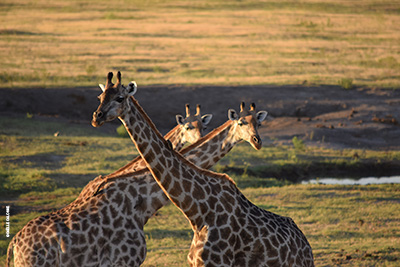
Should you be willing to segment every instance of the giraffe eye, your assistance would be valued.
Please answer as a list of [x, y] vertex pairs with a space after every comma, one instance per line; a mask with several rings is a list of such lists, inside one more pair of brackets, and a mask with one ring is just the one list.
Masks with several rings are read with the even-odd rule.
[[243, 122], [240, 120], [239, 119], [238, 124], [239, 126], [243, 126]]
[[117, 102], [120, 103], [124, 100], [124, 97], [120, 96], [119, 95], [116, 99]]

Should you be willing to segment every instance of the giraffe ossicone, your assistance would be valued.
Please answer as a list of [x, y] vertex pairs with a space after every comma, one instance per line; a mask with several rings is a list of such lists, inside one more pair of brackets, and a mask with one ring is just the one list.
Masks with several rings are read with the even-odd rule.
[[197, 104], [196, 109], [196, 114], [192, 115], [190, 111], [190, 107], [189, 104], [185, 104], [186, 110], [186, 118], [181, 115], [176, 115], [176, 120], [178, 125], [182, 125], [180, 126], [187, 132], [195, 132], [190, 135], [190, 137], [194, 139], [192, 139], [186, 138], [189, 143], [192, 143], [198, 140], [203, 134], [204, 128], [205, 130], [207, 126], [210, 122], [212, 118], [212, 114], [208, 114], [201, 116], [201, 111], [200, 113], [201, 108], [199, 104]]

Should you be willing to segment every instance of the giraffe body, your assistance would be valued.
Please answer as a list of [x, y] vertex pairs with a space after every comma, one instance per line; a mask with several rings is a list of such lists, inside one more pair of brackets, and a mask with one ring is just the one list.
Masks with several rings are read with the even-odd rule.
[[[240, 191], [229, 177], [202, 169], [194, 165], [170, 148], [169, 144], [162, 137], [144, 111], [132, 96], [131, 92], [136, 92], [136, 84], [130, 84], [126, 90], [120, 83], [120, 73], [118, 73], [118, 83], [111, 88], [117, 89], [117, 93], [105, 90], [100, 106], [94, 114], [92, 122], [93, 126], [99, 126], [118, 117], [124, 124], [138, 150], [155, 179], [171, 201], [180, 209], [190, 222], [194, 232], [194, 237], [188, 258], [191, 266], [314, 266], [312, 250], [305, 236], [292, 220], [261, 209], [250, 202]], [[124, 95], [126, 102], [123, 107], [108, 100], [119, 94]], [[112, 72], [107, 78], [111, 83]]]
[[[302, 232], [296, 225], [291, 218], [281, 216], [264, 210], [251, 203], [236, 187], [226, 176], [208, 179], [209, 185], [203, 188], [206, 192], [210, 191], [210, 197], [203, 202], [199, 200], [199, 209], [207, 210], [201, 216], [191, 221], [195, 233], [188, 258], [191, 266], [313, 266], [313, 260], [311, 248]], [[185, 213], [191, 214], [191, 207]]]
[[[14, 257], [14, 266], [139, 266], [146, 257], [146, 247], [140, 244], [145, 243], [143, 228], [145, 222], [144, 207], [148, 200], [145, 194], [142, 196], [143, 189], [148, 187], [146, 179], [147, 173], [135, 175], [135, 184], [131, 185], [123, 179], [108, 184], [96, 195], [87, 199], [79, 198], [61, 210], [31, 220], [22, 230], [18, 232], [10, 243], [9, 249], [13, 249]], [[96, 179], [91, 185], [97, 187], [102, 183], [102, 179]]]

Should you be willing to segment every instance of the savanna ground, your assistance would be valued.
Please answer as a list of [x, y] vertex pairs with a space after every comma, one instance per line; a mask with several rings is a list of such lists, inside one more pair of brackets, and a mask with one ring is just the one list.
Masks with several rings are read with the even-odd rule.
[[[271, 114], [260, 130], [264, 143], [263, 150], [254, 151], [247, 144], [239, 145], [213, 169], [229, 173], [246, 196], [259, 206], [282, 215], [292, 217], [307, 236], [313, 248], [317, 266], [397, 266], [400, 259], [400, 186], [395, 184], [362, 186], [306, 185], [297, 184], [304, 179], [319, 177], [352, 177], [398, 175], [400, 171], [400, 91], [400, 4], [390, 1], [121, 1], [5, 1], [0, 4], [0, 55], [2, 62], [0, 69], [0, 198], [2, 214], [0, 237], [0, 264], [4, 263], [6, 248], [10, 239], [5, 236], [5, 206], [11, 206], [11, 237], [31, 219], [64, 206], [74, 199], [87, 182], [99, 175], [113, 172], [137, 155], [130, 140], [116, 135], [117, 122], [95, 130], [89, 124], [91, 114], [97, 106], [98, 83], [104, 83], [107, 72], [121, 70], [124, 84], [135, 78], [139, 85], [138, 100], [163, 133], [175, 125], [174, 115], [184, 113], [184, 103], [202, 104], [202, 112], [214, 115], [209, 131], [225, 121], [228, 107], [238, 109], [240, 101], [255, 102], [258, 109], [265, 109]], [[143, 266], [187, 266], [186, 257], [192, 234], [188, 223], [174, 206], [169, 205], [158, 212], [145, 227], [149, 254]]]

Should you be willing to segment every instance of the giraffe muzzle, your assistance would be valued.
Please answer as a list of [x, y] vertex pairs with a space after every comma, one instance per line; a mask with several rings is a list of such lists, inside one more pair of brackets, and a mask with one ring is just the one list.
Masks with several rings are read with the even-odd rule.
[[254, 135], [251, 140], [251, 142], [255, 149], [256, 148], [257, 150], [261, 149], [262, 145], [262, 141], [260, 137], [258, 135]]
[[95, 111], [93, 114], [92, 123], [91, 123], [93, 127], [98, 127], [102, 126], [105, 122], [104, 118], [103, 120], [104, 114], [100, 111]]

